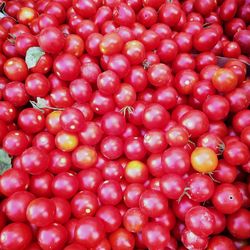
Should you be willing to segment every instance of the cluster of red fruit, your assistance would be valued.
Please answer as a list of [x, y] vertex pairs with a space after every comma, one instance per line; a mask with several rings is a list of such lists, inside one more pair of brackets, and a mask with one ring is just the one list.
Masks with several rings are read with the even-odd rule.
[[250, 0], [245, 0], [19, 0], [1, 2], [0, 25], [0, 205], [0, 250], [131, 250], [135, 249], [164, 250], [250, 250], [250, 225], [250, 112], [248, 108], [250, 101], [249, 57], [250, 53]]

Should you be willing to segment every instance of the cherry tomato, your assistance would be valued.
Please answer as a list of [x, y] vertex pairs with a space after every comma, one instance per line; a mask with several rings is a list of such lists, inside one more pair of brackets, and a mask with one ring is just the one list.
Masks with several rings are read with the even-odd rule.
[[13, 250], [17, 249], [24, 250], [28, 247], [32, 239], [32, 233], [31, 228], [27, 225], [23, 223], [11, 223], [4, 227], [0, 235], [0, 240], [1, 246], [3, 250]]
[[241, 194], [237, 187], [236, 188], [233, 184], [223, 183], [216, 187], [215, 191], [213, 195], [212, 200], [213, 204], [217, 210], [225, 214], [231, 214], [235, 212], [241, 207], [243, 203], [243, 199]]
[[4, 66], [4, 72], [5, 74], [10, 80], [15, 81], [24, 81], [28, 75], [28, 70], [27, 66], [25, 62], [22, 58], [17, 57], [13, 57], [5, 61], [3, 68]]
[[79, 220], [76, 225], [75, 230], [75, 241], [84, 246], [88, 248], [97, 246], [98, 243], [104, 238], [105, 234], [104, 227], [102, 222], [99, 218], [93, 217], [88, 217], [88, 216]]
[[42, 249], [47, 250], [51, 249], [56, 250], [62, 249], [66, 243], [67, 241], [67, 232], [65, 227], [60, 224], [50, 224], [52, 225], [48, 225], [39, 229], [37, 237], [39, 245], [40, 245]]
[[56, 208], [55, 205], [52, 200], [45, 198], [41, 198], [43, 197], [35, 199], [34, 200], [30, 202], [27, 208], [26, 212], [27, 220], [31, 223], [37, 226], [42, 227], [48, 225], [54, 221], [54, 216], [56, 212]]
[[204, 173], [206, 173], [213, 172], [216, 168], [218, 164], [218, 160], [217, 156], [215, 152], [209, 148], [203, 147], [198, 147], [192, 152], [191, 157], [191, 163], [194, 169], [199, 172]]

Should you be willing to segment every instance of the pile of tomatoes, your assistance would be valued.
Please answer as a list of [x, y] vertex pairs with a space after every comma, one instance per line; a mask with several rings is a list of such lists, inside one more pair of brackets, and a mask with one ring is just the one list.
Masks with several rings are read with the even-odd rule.
[[0, 1], [0, 196], [0, 250], [144, 250], [250, 250], [250, 109], [250, 80], [249, 76], [250, 50], [250, 0], [49, 0], [11, 0], [6, 2]]

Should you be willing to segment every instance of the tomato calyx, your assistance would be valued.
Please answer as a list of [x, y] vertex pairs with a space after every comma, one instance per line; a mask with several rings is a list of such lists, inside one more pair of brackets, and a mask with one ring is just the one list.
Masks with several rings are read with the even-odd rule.
[[6, 170], [10, 169], [12, 165], [11, 164], [11, 157], [2, 149], [0, 149], [0, 175], [3, 174]]
[[132, 112], [133, 114], [134, 108], [131, 106], [126, 106], [124, 107], [119, 111], [125, 116], [126, 116], [127, 112], [129, 116]]
[[28, 69], [35, 67], [37, 64], [37, 63], [42, 56], [46, 54], [45, 53], [40, 47], [31, 47], [27, 50], [25, 58], [25, 61], [28, 67]]
[[183, 192], [177, 200], [177, 201], [179, 204], [185, 195], [190, 199], [191, 199], [191, 197], [189, 193], [188, 192], [190, 189], [190, 187], [185, 187]]
[[30, 102], [33, 108], [37, 109], [43, 113], [45, 112], [44, 109], [57, 110], [55, 111], [64, 110], [63, 108], [59, 108], [48, 106], [47, 107], [47, 103], [45, 99], [43, 98], [37, 97], [36, 101], [34, 101], [30, 100]]
[[0, 5], [0, 19], [5, 18], [3, 17], [8, 17], [14, 20], [15, 20], [16, 23], [17, 21], [17, 20], [11, 16], [6, 13], [4, 9], [5, 9], [6, 3], [4, 0]]
[[209, 177], [210, 177], [213, 182], [218, 183], [222, 183], [220, 181], [216, 180], [213, 176], [214, 173], [219, 171], [215, 170], [213, 172], [209, 172], [207, 173]]
[[151, 64], [148, 60], [144, 60], [142, 64], [143, 67], [146, 71], [151, 65]]

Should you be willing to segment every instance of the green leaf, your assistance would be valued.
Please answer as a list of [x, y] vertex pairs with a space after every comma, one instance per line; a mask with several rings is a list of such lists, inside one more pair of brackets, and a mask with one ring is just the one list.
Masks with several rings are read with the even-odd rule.
[[25, 61], [29, 69], [35, 67], [40, 58], [46, 53], [39, 47], [31, 47], [27, 50], [26, 54]]
[[6, 170], [10, 169], [12, 165], [11, 164], [11, 157], [2, 149], [0, 149], [0, 174], [3, 174]]

